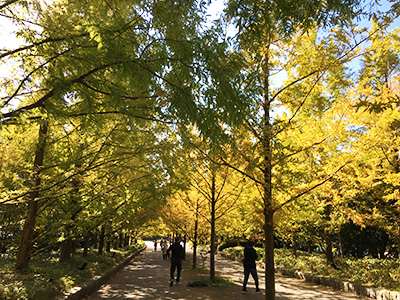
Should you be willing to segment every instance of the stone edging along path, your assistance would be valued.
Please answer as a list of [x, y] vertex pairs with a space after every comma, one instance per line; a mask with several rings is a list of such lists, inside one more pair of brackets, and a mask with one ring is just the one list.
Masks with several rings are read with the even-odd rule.
[[104, 272], [102, 275], [96, 276], [86, 281], [80, 285], [73, 288], [69, 291], [63, 295], [55, 298], [55, 300], [78, 300], [82, 299], [86, 296], [92, 292], [96, 290], [107, 281], [110, 277], [116, 273], [126, 265], [136, 256], [146, 249], [146, 246], [134, 252], [120, 262]]
[[[336, 290], [353, 293], [356, 293], [357, 295], [366, 296], [374, 299], [381, 300], [400, 300], [400, 292], [389, 291], [359, 284], [346, 281], [336, 278], [321, 276], [303, 272], [291, 269], [286, 269], [278, 267], [274, 269], [276, 273], [278, 272], [286, 276], [299, 279], [304, 280], [311, 283], [318, 284], [331, 287]], [[219, 252], [218, 254], [228, 259], [238, 261], [242, 259], [222, 252]], [[264, 268], [263, 264], [258, 264], [263, 268]]]

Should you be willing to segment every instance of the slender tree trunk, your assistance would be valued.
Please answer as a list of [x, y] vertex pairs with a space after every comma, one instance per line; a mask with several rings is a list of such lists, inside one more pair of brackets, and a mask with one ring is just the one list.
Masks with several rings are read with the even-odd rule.
[[64, 260], [68, 260], [72, 257], [71, 256], [73, 245], [73, 241], [71, 235], [71, 227], [73, 226], [67, 225], [65, 228], [65, 233], [67, 237], [65, 241], [63, 242], [60, 257], [60, 259], [66, 261]]
[[198, 232], [197, 234], [198, 226], [198, 221], [196, 218], [195, 223], [195, 230], [194, 234], [193, 249], [193, 258], [192, 267], [195, 268], [197, 267], [197, 248], [198, 240], [197, 242], [198, 236], [197, 238]]
[[105, 227], [103, 226], [102, 225], [99, 239], [98, 255], [103, 255], [104, 242], [105, 236]]
[[193, 268], [196, 268], [197, 266], [197, 253], [198, 235], [198, 226], [199, 208], [199, 200], [197, 200], [196, 205], [195, 224], [194, 228], [194, 232], [193, 251]]
[[215, 177], [213, 173], [212, 177], [211, 198], [211, 239], [210, 266], [210, 279], [213, 280], [215, 279], [215, 203], [216, 199], [215, 198], [216, 196]]
[[295, 258], [297, 258], [297, 251], [296, 238], [296, 234], [294, 230], [292, 230], [291, 235], [292, 249], [292, 253]]
[[33, 239], [37, 214], [38, 205], [37, 200], [39, 196], [39, 191], [41, 182], [40, 173], [43, 166], [45, 147], [47, 136], [48, 127], [47, 123], [40, 124], [38, 142], [35, 155], [32, 177], [32, 187], [29, 196], [26, 219], [25, 220], [16, 259], [16, 270], [23, 272], [29, 269], [29, 264], [31, 257], [31, 252], [33, 244]]
[[98, 247], [98, 229], [96, 228], [94, 232], [92, 245], [93, 247], [93, 249], [97, 249]]
[[130, 238], [130, 234], [128, 233], [126, 233], [124, 237], [124, 244], [125, 248], [127, 246], [129, 246], [130, 242], [129, 244]]
[[87, 257], [88, 255], [88, 251], [90, 244], [90, 232], [87, 232], [86, 236], [85, 234], [84, 242], [83, 257]]
[[119, 239], [118, 248], [122, 248], [123, 246], [124, 237], [122, 232], [120, 232], [119, 237]]
[[109, 253], [111, 252], [111, 241], [107, 241], [106, 244], [106, 252]]
[[[334, 260], [333, 262], [332, 242], [332, 239], [331, 234], [329, 230], [325, 230], [325, 236], [326, 252], [326, 256], [328, 264], [333, 264]], [[332, 206], [328, 205], [324, 207], [325, 213], [325, 219], [328, 223], [330, 221], [331, 207]]]
[[264, 185], [263, 189], [264, 193], [263, 197], [264, 205], [264, 214], [265, 220], [264, 224], [265, 246], [265, 266], [266, 264], [265, 273], [265, 282], [266, 288], [265, 299], [270, 300], [275, 300], [275, 282], [274, 259], [274, 224], [273, 220], [274, 210], [274, 206], [272, 196], [272, 128], [270, 116], [270, 105], [271, 105], [269, 97], [269, 44], [266, 50], [263, 72], [264, 70], [264, 99], [262, 107], [263, 107], [264, 119], [262, 138], [263, 155], [264, 161], [261, 167], [264, 175]]
[[[78, 176], [75, 176], [72, 181], [73, 189], [69, 196], [70, 198], [72, 215], [71, 216], [71, 223], [65, 226], [65, 233], [66, 239], [63, 243], [61, 251], [61, 260], [69, 260], [74, 252], [75, 248], [75, 240], [74, 236], [75, 228], [74, 222], [79, 213], [83, 209], [80, 205], [80, 186], [81, 182]], [[81, 164], [77, 163], [75, 167], [76, 172], [79, 173], [81, 168]]]
[[399, 258], [398, 256], [399, 262], [400, 264], [400, 222], [397, 222], [398, 229], [397, 236], [397, 242], [398, 252]]
[[[184, 245], [183, 249], [184, 248], [183, 262], [184, 261], [186, 260], [186, 248], [187, 236], [185, 233], [183, 241]], [[186, 228], [185, 229], [186, 231]]]
[[344, 257], [343, 246], [341, 237], [340, 233], [338, 233], [338, 237], [340, 252], [342, 260]]
[[265, 279], [266, 299], [268, 300], [270, 299], [275, 300], [275, 281], [274, 258], [274, 244], [273, 213], [272, 209], [267, 209], [265, 212], [265, 224], [264, 228], [265, 236], [265, 266], [266, 264], [265, 273]]

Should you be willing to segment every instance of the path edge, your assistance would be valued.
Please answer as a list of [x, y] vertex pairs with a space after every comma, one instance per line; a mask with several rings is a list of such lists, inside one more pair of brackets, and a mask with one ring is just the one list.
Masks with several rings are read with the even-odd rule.
[[[330, 287], [336, 290], [350, 293], [354, 293], [361, 296], [367, 296], [367, 297], [379, 300], [400, 300], [400, 292], [390, 291], [383, 289], [378, 289], [370, 286], [362, 285], [357, 283], [346, 281], [336, 278], [316, 275], [309, 273], [305, 273], [297, 270], [291, 269], [287, 269], [279, 267], [275, 267], [275, 273], [281, 273], [282, 275], [298, 279], [303, 280], [310, 283], [317, 284]], [[217, 254], [228, 259], [236, 261], [240, 261], [241, 259], [232, 255], [221, 252]], [[262, 262], [257, 264], [262, 268], [265, 268]]]
[[80, 300], [82, 299], [91, 293], [99, 289], [110, 277], [116, 273], [130, 262], [134, 257], [138, 255], [148, 247], [144, 246], [143, 248], [139, 249], [132, 253], [124, 259], [109, 269], [104, 272], [103, 274], [99, 275], [87, 280], [83, 283], [73, 288], [66, 293], [62, 295], [55, 298], [55, 300]]

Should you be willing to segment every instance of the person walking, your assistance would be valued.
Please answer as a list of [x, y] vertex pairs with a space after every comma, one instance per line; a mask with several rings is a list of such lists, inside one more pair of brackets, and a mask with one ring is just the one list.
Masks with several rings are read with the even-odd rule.
[[184, 250], [180, 243], [180, 239], [181, 238], [177, 237], [175, 239], [175, 243], [170, 246], [167, 251], [167, 256], [171, 258], [170, 277], [170, 286], [172, 286], [174, 281], [174, 277], [175, 269], [177, 269], [176, 285], [177, 284], [179, 283], [182, 266], [182, 260], [184, 256]]
[[163, 258], [163, 260], [167, 260], [167, 252], [168, 246], [166, 241], [162, 241], [161, 247]]
[[152, 241], [154, 242], [154, 251], [157, 251], [157, 240]]
[[244, 271], [244, 277], [243, 284], [242, 293], [247, 293], [247, 289], [246, 288], [249, 277], [250, 273], [251, 274], [255, 282], [256, 289], [256, 293], [260, 291], [258, 278], [256, 266], [256, 261], [258, 257], [257, 253], [253, 246], [254, 246], [254, 242], [250, 240], [249, 240], [247, 245], [244, 249], [244, 257], [243, 261]]

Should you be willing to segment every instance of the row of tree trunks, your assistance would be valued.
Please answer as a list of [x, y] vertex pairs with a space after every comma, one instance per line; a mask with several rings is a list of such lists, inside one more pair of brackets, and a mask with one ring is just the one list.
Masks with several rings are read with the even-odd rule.
[[[38, 140], [35, 153], [31, 184], [31, 189], [28, 195], [26, 218], [23, 227], [21, 235], [20, 242], [16, 258], [16, 270], [20, 272], [24, 272], [28, 271], [32, 253], [35, 237], [35, 228], [38, 208], [39, 206], [38, 199], [40, 194], [41, 182], [41, 172], [43, 168], [47, 137], [48, 135], [48, 124], [45, 120], [39, 127]], [[74, 227], [71, 225], [66, 225], [64, 234], [67, 237], [62, 246], [60, 256], [61, 260], [69, 260], [76, 246]], [[101, 227], [100, 238], [98, 244], [98, 253], [102, 256], [105, 239], [105, 226]], [[120, 232], [117, 247], [121, 248], [124, 245], [129, 245], [130, 236], [127, 234], [125, 236]], [[83, 256], [87, 256], [89, 251], [90, 243], [90, 232], [88, 232], [84, 238], [84, 247]], [[79, 180], [73, 182], [74, 187], [72, 197], [79, 197]], [[81, 209], [77, 207], [71, 219], [73, 221]], [[93, 242], [95, 248], [97, 245], [97, 234], [95, 234]], [[110, 251], [112, 244], [107, 244], [107, 250]], [[72, 203], [77, 202], [73, 198]]]

